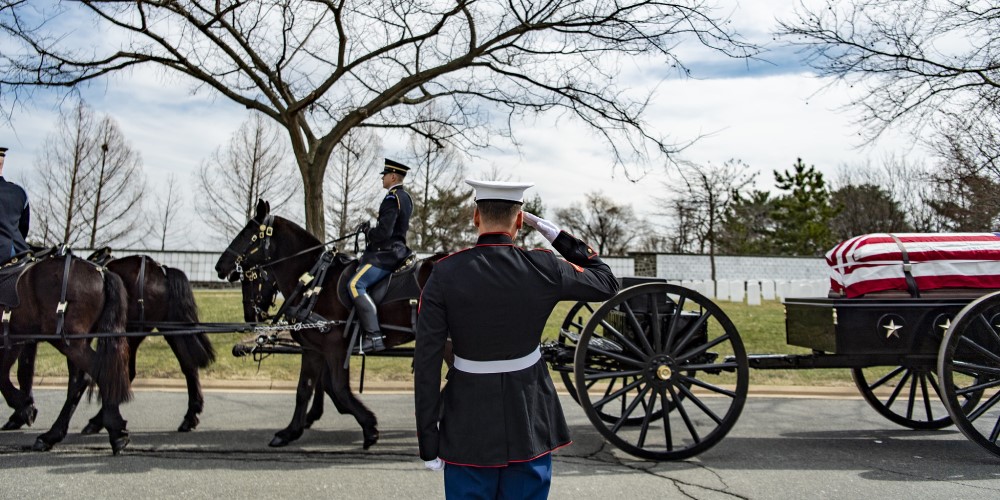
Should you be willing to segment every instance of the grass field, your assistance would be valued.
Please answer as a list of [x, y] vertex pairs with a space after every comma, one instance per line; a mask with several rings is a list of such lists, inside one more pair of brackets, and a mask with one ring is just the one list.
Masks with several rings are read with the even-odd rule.
[[[790, 354], [809, 353], [807, 349], [788, 346], [785, 342], [783, 307], [779, 302], [766, 302], [761, 307], [721, 302], [721, 307], [737, 327], [749, 354]], [[203, 377], [209, 379], [240, 380], [272, 380], [293, 381], [297, 379], [299, 360], [295, 355], [276, 355], [265, 359], [259, 364], [248, 358], [236, 358], [231, 355], [231, 348], [246, 334], [209, 334], [217, 354], [216, 362], [203, 372]], [[751, 370], [751, 384], [772, 385], [800, 385], [827, 386], [852, 384], [849, 372], [841, 369], [833, 370]], [[142, 343], [137, 356], [137, 376], [141, 378], [182, 378], [178, 364], [163, 337], [151, 336]], [[239, 291], [218, 291], [200, 290], [195, 293], [199, 307], [201, 320], [205, 322], [240, 322], [242, 317], [241, 300]], [[404, 358], [384, 358], [370, 357], [367, 362], [366, 381], [412, 381], [411, 360]], [[64, 377], [66, 373], [65, 358], [47, 344], [40, 346], [36, 372], [40, 376]], [[553, 313], [546, 327], [545, 339], [556, 339], [559, 328], [572, 304], [563, 302]], [[356, 357], [352, 369], [356, 378], [360, 359]]]

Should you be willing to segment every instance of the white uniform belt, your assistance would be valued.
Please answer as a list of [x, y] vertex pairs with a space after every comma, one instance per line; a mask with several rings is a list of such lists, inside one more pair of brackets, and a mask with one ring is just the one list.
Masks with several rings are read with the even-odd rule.
[[454, 358], [454, 368], [464, 372], [478, 374], [489, 374], [513, 372], [522, 370], [533, 366], [541, 357], [540, 351], [537, 346], [532, 352], [525, 356], [514, 359], [486, 361], [475, 361], [462, 358], [456, 355]]

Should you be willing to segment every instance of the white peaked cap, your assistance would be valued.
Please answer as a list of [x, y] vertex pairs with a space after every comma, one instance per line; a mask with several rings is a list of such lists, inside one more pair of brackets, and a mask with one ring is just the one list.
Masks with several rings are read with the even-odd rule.
[[495, 181], [486, 181], [467, 179], [464, 181], [476, 190], [475, 201], [493, 200], [506, 201], [519, 203], [523, 203], [524, 191], [535, 185], [532, 183]]

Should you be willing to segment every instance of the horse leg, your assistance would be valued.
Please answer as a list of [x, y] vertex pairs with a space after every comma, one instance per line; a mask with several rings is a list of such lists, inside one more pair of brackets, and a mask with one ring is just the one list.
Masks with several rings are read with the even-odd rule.
[[325, 368], [323, 372], [322, 382], [324, 390], [329, 397], [340, 414], [348, 414], [349, 412], [348, 408], [340, 401], [333, 389], [334, 385], [332, 379], [331, 371]]
[[199, 367], [196, 361], [192, 360], [187, 350], [182, 347], [178, 336], [171, 336], [167, 335], [165, 339], [173, 351], [179, 363], [186, 380], [188, 397], [188, 408], [183, 420], [178, 428], [178, 432], [189, 432], [195, 429], [200, 422], [198, 415], [203, 411], [204, 404], [199, 375]]
[[311, 428], [312, 424], [320, 419], [324, 412], [324, 393], [326, 385], [325, 381], [328, 376], [328, 370], [324, 369], [322, 374], [318, 379], [311, 406], [306, 416], [305, 428]]
[[[129, 349], [129, 380], [133, 381], [136, 375], [136, 354], [139, 346], [146, 337], [127, 337]], [[99, 433], [104, 427], [103, 420], [104, 422], [103, 407], [91, 418], [81, 431], [82, 435], [90, 435]]]
[[67, 357], [67, 364], [69, 375], [69, 380], [67, 388], [67, 398], [59, 415], [49, 431], [39, 436], [33, 446], [34, 451], [48, 451], [57, 443], [61, 442], [66, 436], [70, 420], [83, 394], [90, 382], [90, 377]]
[[336, 353], [327, 359], [327, 370], [330, 370], [331, 396], [340, 413], [351, 413], [362, 428], [363, 434], [363, 447], [366, 451], [379, 440], [379, 432], [377, 428], [377, 417], [361, 401], [356, 398], [349, 386], [349, 372], [344, 366], [344, 354]]
[[[32, 342], [24, 346], [13, 346], [10, 350], [4, 349], [0, 369], [0, 390], [8, 406], [14, 410], [8, 421], [3, 425], [2, 430], [17, 430], [25, 425], [32, 426], [38, 411], [33, 404], [32, 389], [32, 380], [34, 369], [34, 361], [37, 345]], [[14, 387], [10, 379], [10, 371], [16, 360], [18, 364], [18, 387]]]
[[276, 433], [269, 446], [274, 447], [282, 447], [299, 438], [302, 434], [305, 427], [305, 414], [309, 399], [312, 398], [317, 388], [317, 382], [323, 368], [323, 358], [318, 352], [307, 349], [303, 351], [300, 372], [300, 376], [296, 392], [296, 403], [291, 422], [286, 428]]
[[103, 418], [103, 425], [108, 431], [110, 443], [112, 447], [113, 455], [117, 455], [130, 443], [129, 433], [126, 428], [127, 422], [122, 417], [119, 410], [119, 403], [111, 404], [102, 399], [101, 414]]

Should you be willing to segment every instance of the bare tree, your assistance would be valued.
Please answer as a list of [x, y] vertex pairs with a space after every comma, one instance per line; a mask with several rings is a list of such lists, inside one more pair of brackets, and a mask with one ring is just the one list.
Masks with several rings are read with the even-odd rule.
[[328, 230], [339, 236], [345, 235], [356, 227], [363, 221], [371, 218], [373, 210], [377, 210], [378, 205], [377, 196], [381, 186], [377, 173], [383, 163], [381, 139], [371, 130], [361, 129], [354, 129], [345, 136], [335, 149], [331, 159], [331, 165], [327, 171], [326, 178], [332, 203], [327, 204]]
[[177, 185], [178, 181], [176, 174], [170, 173], [166, 185], [162, 187], [155, 196], [154, 221], [153, 228], [155, 235], [159, 241], [159, 247], [161, 251], [166, 249], [166, 240], [175, 238], [177, 233], [176, 223], [180, 213], [179, 208], [183, 200], [183, 196]]
[[223, 239], [227, 239], [239, 231], [252, 216], [257, 199], [266, 199], [274, 209], [279, 209], [291, 200], [298, 188], [291, 166], [286, 160], [287, 146], [273, 126], [255, 112], [232, 136], [225, 148], [219, 146], [209, 159], [201, 164], [198, 171], [200, 195], [197, 202], [199, 214], [212, 230]]
[[[455, 250], [454, 246], [464, 239], [461, 235], [468, 226], [461, 216], [456, 217], [456, 211], [466, 216], [471, 212], [463, 212], [461, 208], [470, 206], [468, 186], [464, 184], [465, 167], [459, 152], [449, 145], [432, 139], [444, 132], [438, 120], [427, 119], [426, 123], [415, 126], [421, 133], [411, 134], [407, 150], [409, 157], [413, 159], [413, 168], [408, 175], [408, 183], [414, 196], [414, 213], [411, 219], [411, 246], [426, 251], [436, 251]], [[429, 105], [424, 114], [433, 115], [436, 111]]]
[[619, 205], [610, 198], [599, 192], [587, 193], [584, 204], [571, 204], [568, 208], [556, 209], [556, 220], [562, 228], [597, 247], [599, 254], [624, 255], [629, 249], [629, 245], [640, 237], [640, 223], [631, 205]]
[[1000, 69], [995, 56], [1000, 52], [1000, 35], [997, 28], [998, 11], [994, 0], [827, 0], [823, 4], [808, 8], [802, 7], [795, 18], [780, 23], [780, 31], [793, 44], [801, 46], [810, 64], [824, 76], [829, 76], [859, 88], [859, 97], [850, 104], [861, 113], [860, 121], [865, 127], [867, 140], [874, 140], [889, 127], [895, 125], [917, 130], [937, 120], [939, 111], [964, 112], [976, 117], [983, 109], [995, 109], [1000, 101]]
[[100, 118], [81, 100], [69, 111], [63, 114], [55, 132], [50, 135], [36, 170], [38, 177], [38, 189], [32, 196], [32, 207], [41, 228], [41, 237], [44, 244], [66, 243], [71, 246], [85, 245], [92, 248], [104, 245], [133, 243], [143, 236], [142, 212], [139, 205], [144, 193], [145, 185], [141, 170], [141, 158], [131, 147], [114, 121], [108, 117]]
[[[673, 200], [682, 200], [671, 205], [677, 210], [676, 217], [686, 225], [698, 242], [699, 250], [703, 253], [707, 245], [712, 280], [716, 280], [716, 265], [715, 261], [720, 227], [725, 216], [731, 206], [746, 189], [752, 186], [756, 176], [744, 162], [732, 159], [719, 165], [710, 163], [705, 165], [685, 162], [680, 165], [681, 183], [664, 182], [664, 188], [673, 194]], [[666, 201], [660, 200], [665, 204], [670, 204], [670, 200]]]
[[99, 125], [100, 157], [98, 164], [93, 167], [92, 182], [85, 185], [91, 198], [87, 221], [90, 225], [89, 248], [95, 248], [114, 243], [126, 242], [130, 237], [133, 242], [143, 237], [150, 226], [145, 223], [141, 205], [145, 192], [145, 180], [141, 169], [142, 165], [141, 157], [127, 142], [114, 120], [106, 116]]
[[[303, 183], [307, 230], [322, 238], [326, 229], [323, 193], [324, 175], [335, 146], [356, 126], [421, 131], [415, 126], [427, 119], [420, 111], [431, 100], [450, 112], [435, 115], [444, 132], [432, 138], [464, 150], [489, 145], [493, 136], [512, 137], [510, 125], [523, 115], [562, 110], [595, 130], [605, 141], [617, 166], [675, 152], [676, 147], [643, 124], [648, 97], [625, 91], [615, 83], [622, 57], [649, 56], [683, 68], [674, 49], [685, 41], [738, 57], [752, 56], [753, 48], [737, 39], [724, 20], [702, 0], [684, 0], [668, 3], [650, 0], [595, 0], [583, 2], [461, 0], [414, 2], [393, 0], [321, 2], [305, 0], [193, 0], [182, 2], [83, 0], [42, 6], [35, 2], [5, 2], [0, 27], [12, 39], [0, 56], [0, 84], [8, 87], [1, 97], [8, 103], [25, 102], [37, 86], [70, 88], [142, 66], [152, 66], [189, 78], [195, 89], [207, 89], [272, 119], [287, 132]], [[80, 32], [100, 32], [100, 39], [80, 41]]]

